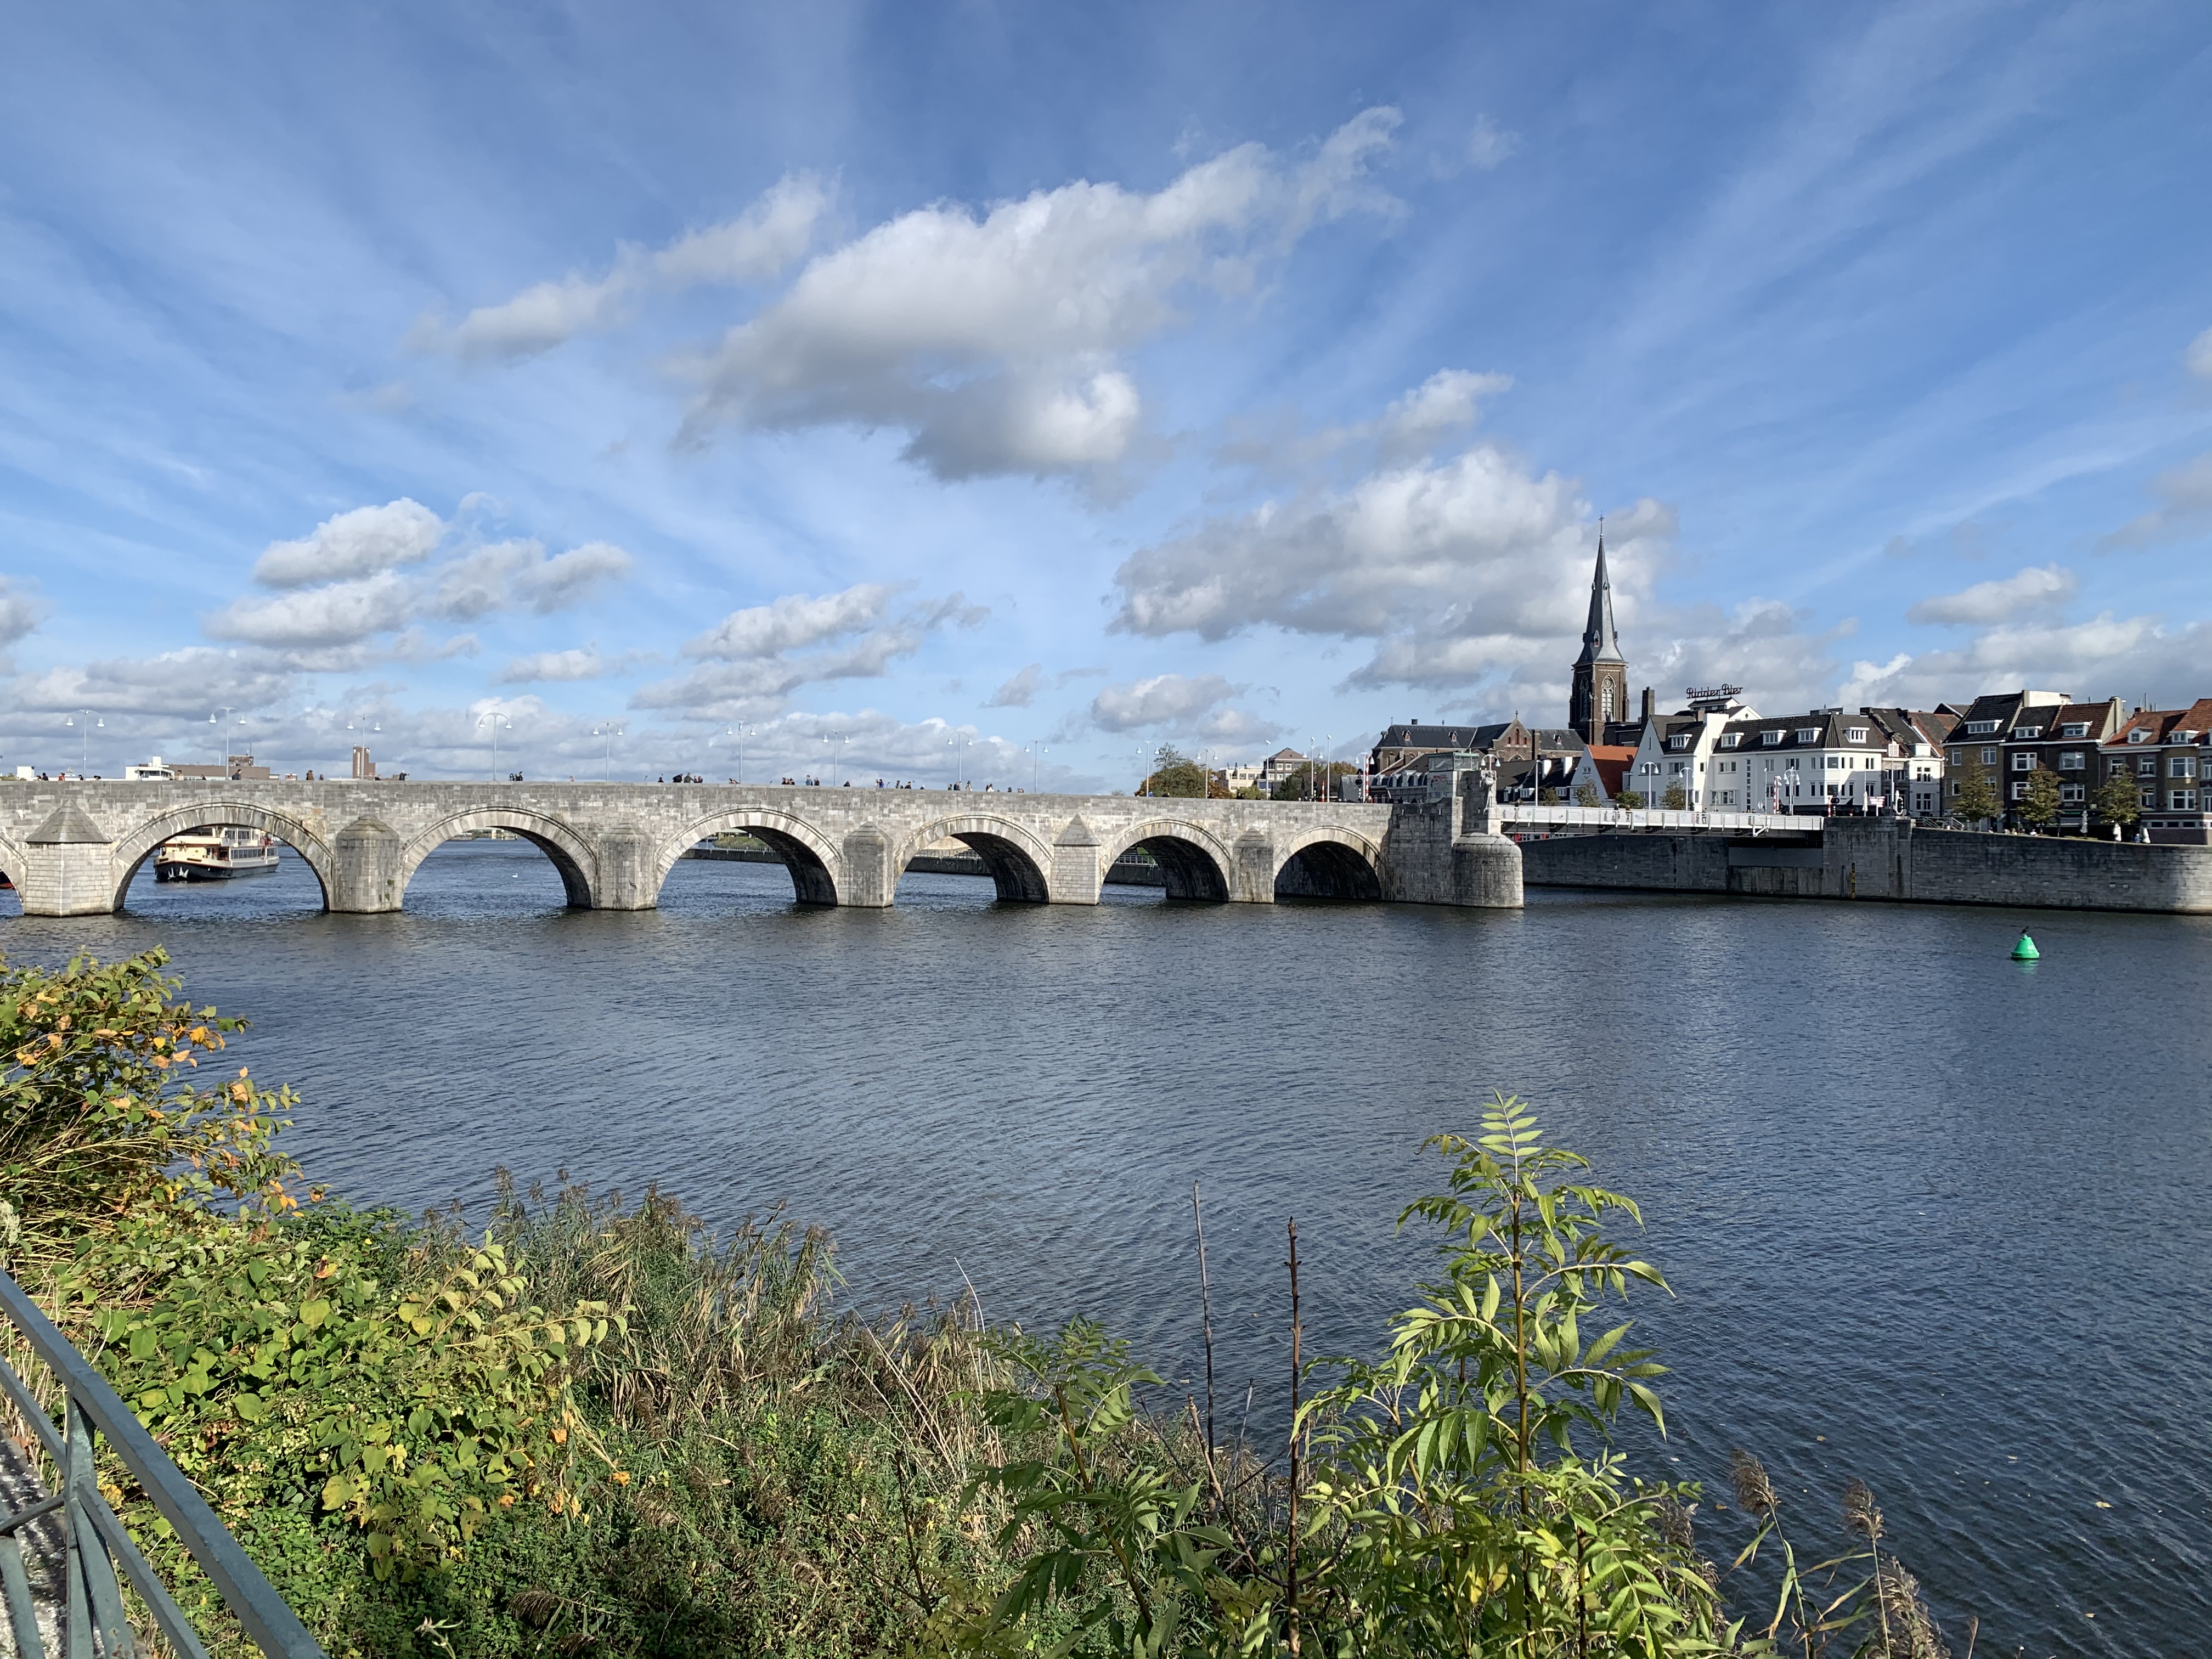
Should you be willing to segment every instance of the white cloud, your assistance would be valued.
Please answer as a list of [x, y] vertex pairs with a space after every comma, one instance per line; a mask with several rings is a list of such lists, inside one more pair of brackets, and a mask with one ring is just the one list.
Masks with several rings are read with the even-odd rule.
[[1033, 663], [1024, 666], [1004, 683], [986, 702], [988, 707], [1030, 707], [1041, 686], [1042, 663]]
[[269, 599], [241, 599], [203, 620], [210, 636], [268, 646], [325, 646], [347, 643], [404, 627], [414, 613], [417, 590], [410, 581], [389, 569], [367, 578], [334, 582]]
[[738, 218], [688, 234], [653, 257], [653, 271], [661, 281], [673, 286], [757, 282], [774, 277], [805, 252], [831, 203], [828, 189], [810, 175], [791, 175], [774, 185]]
[[1513, 383], [1510, 376], [1454, 369], [1439, 370], [1420, 386], [1392, 401], [1378, 427], [1382, 435], [1398, 441], [1426, 443], [1451, 432], [1473, 425], [1480, 416], [1480, 399], [1510, 390]]
[[15, 680], [9, 688], [9, 702], [19, 709], [64, 712], [88, 708], [104, 714], [140, 714], [158, 717], [167, 722], [190, 721], [176, 728], [191, 732], [212, 712], [228, 705], [234, 709], [255, 709], [287, 696], [295, 684], [294, 677], [257, 653], [195, 646], [145, 659], [116, 659], [58, 668]]
[[2059, 604], [2075, 595], [2079, 585], [2074, 572], [2054, 562], [2045, 566], [2024, 568], [2010, 577], [1978, 583], [1955, 593], [1931, 598], [1911, 605], [1906, 612], [1907, 620], [1917, 623], [1987, 625], [2006, 621], [2024, 612]]
[[[1315, 491], [1206, 522], [1184, 535], [1138, 551], [1115, 574], [1122, 599], [1115, 629], [1156, 637], [1188, 630], [1211, 640], [1261, 625], [1376, 641], [1372, 659], [1350, 676], [1352, 684], [1468, 687], [1496, 683], [1532, 665], [1570, 662], [1586, 612], [1594, 538], [1576, 483], [1553, 472], [1539, 475], [1502, 446], [1485, 441], [1448, 458], [1382, 465], [1343, 489]], [[1649, 500], [1608, 520], [1607, 538], [1616, 605], [1632, 613], [1644, 592], [1661, 544], [1673, 531], [1671, 511]], [[1405, 431], [1472, 417], [1475, 397], [1498, 388], [1496, 378], [1455, 373], [1437, 377], [1395, 405], [1388, 421]]]
[[860, 584], [836, 593], [817, 596], [787, 595], [767, 605], [733, 611], [708, 632], [684, 644], [684, 655], [733, 660], [771, 657], [866, 628], [881, 617], [896, 590], [886, 584]]
[[1503, 129], [1488, 114], [1480, 114], [1465, 148], [1465, 164], [1478, 171], [1492, 170], [1523, 148], [1520, 134]]
[[600, 584], [626, 578], [634, 563], [626, 551], [608, 543], [592, 542], [548, 558], [542, 544], [529, 538], [489, 544], [465, 555], [436, 571], [434, 593], [423, 600], [425, 613], [451, 620], [471, 620], [507, 610], [526, 609], [543, 616], [579, 603]]
[[2084, 623], [1995, 626], [1954, 649], [1895, 657], [1887, 663], [1856, 662], [1838, 697], [1846, 704], [1895, 703], [1929, 708], [1940, 700], [1958, 703], [1982, 693], [2027, 686], [2063, 690], [2083, 699], [2148, 696], [2169, 707], [2206, 695], [2204, 664], [2212, 660], [2212, 623], [2201, 622], [2169, 630], [2155, 617], [2118, 617], [2108, 611]]
[[498, 676], [502, 684], [524, 684], [547, 681], [572, 682], [586, 681], [625, 672], [634, 660], [628, 653], [603, 657], [593, 644], [580, 647], [530, 654], [509, 659]]
[[994, 206], [980, 216], [959, 204], [940, 204], [905, 214], [811, 261], [781, 296], [688, 366], [701, 386], [685, 425], [694, 441], [720, 422], [778, 430], [830, 424], [895, 428], [908, 434], [907, 453], [941, 477], [1091, 471], [1124, 457], [1140, 431], [1142, 397], [1118, 356], [1176, 323], [1177, 296], [1192, 287], [1232, 294], [1250, 288], [1258, 260], [1283, 252], [1314, 223], [1355, 211], [1394, 211], [1397, 204], [1367, 178], [1398, 117], [1380, 108], [1353, 118], [1303, 165], [1285, 167], [1261, 145], [1246, 144], [1191, 168], [1153, 194], [1082, 180]]
[[883, 676], [893, 662], [918, 652], [932, 633], [945, 626], [972, 626], [988, 614], [957, 594], [890, 611], [896, 589], [882, 584], [861, 584], [836, 593], [816, 596], [793, 595], [734, 612], [684, 647], [684, 655], [703, 660], [683, 674], [642, 687], [631, 699], [632, 708], [678, 710], [709, 720], [761, 720], [782, 714], [790, 694], [805, 684]]
[[1246, 711], [1224, 706], [1249, 688], [1232, 684], [1218, 672], [1191, 677], [1169, 673], [1102, 689], [1091, 703], [1090, 717], [1096, 728], [1115, 733], [1152, 728], [1210, 740], [1232, 742], [1261, 739], [1277, 735], [1280, 728]]
[[270, 587], [286, 588], [367, 576], [423, 562], [435, 550], [447, 528], [438, 515], [413, 500], [403, 497], [380, 507], [363, 507], [332, 515], [304, 538], [271, 543], [256, 562], [252, 579]]
[[[1635, 681], [1655, 686], [1662, 709], [1680, 708], [1688, 690], [1726, 684], [1741, 687], [1746, 700], [1765, 714], [1779, 715], [1830, 704], [1837, 666], [1832, 653], [1836, 643], [1856, 629], [1849, 620], [1820, 635], [1805, 632], [1806, 617], [1781, 601], [1753, 597], [1729, 609], [1701, 605], [1652, 617], [1637, 642], [1626, 645]], [[1565, 690], [1563, 675], [1558, 702], [1564, 707]]]
[[[601, 583], [627, 575], [632, 562], [622, 549], [594, 542], [549, 558], [536, 541], [515, 540], [480, 547], [415, 578], [388, 569], [371, 576], [306, 587], [266, 599], [241, 599], [203, 619], [209, 635], [276, 648], [343, 647], [403, 629], [418, 619], [465, 621], [518, 609], [544, 615], [578, 603]], [[424, 654], [432, 648], [423, 646], [403, 654]]]
[[8, 649], [34, 630], [47, 615], [47, 606], [35, 596], [9, 577], [0, 576], [0, 672], [5, 672], [10, 665]]
[[2212, 380], [2212, 328], [2209, 328], [2197, 337], [2187, 349], [2185, 360], [2187, 367], [2193, 374]]
[[2100, 550], [2153, 544], [2212, 524], [2212, 452], [2208, 452], [2153, 477], [2150, 491], [2165, 503], [2162, 507], [2134, 520], [2100, 539]]
[[521, 359], [555, 348], [580, 332], [611, 326], [623, 319], [625, 300], [643, 287], [681, 289], [704, 283], [737, 283], [772, 278], [805, 252], [830, 203], [827, 191], [818, 181], [804, 174], [781, 179], [737, 218], [691, 232], [655, 252], [623, 247], [608, 274], [594, 280], [576, 274], [533, 285], [500, 304], [476, 308], [450, 329], [433, 315], [417, 320], [409, 343], [420, 350], [447, 350], [465, 359]]

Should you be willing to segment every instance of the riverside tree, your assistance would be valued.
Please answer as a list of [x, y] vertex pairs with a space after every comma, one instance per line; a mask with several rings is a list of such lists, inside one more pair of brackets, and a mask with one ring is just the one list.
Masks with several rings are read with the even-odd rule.
[[1170, 744], [1162, 744], [1154, 758], [1153, 769], [1140, 785], [1138, 793], [1146, 795], [1204, 799], [1227, 793], [1213, 783], [1206, 770], [1200, 764]]
[[1954, 771], [1950, 811], [1953, 817], [1969, 824], [1993, 819], [2000, 815], [2003, 807], [1988, 769], [1978, 761], [1967, 760]]
[[2100, 820], [2108, 824], [2124, 828], [2136, 823], [2142, 815], [2142, 795], [2136, 779], [2126, 771], [2117, 771], [2100, 786], [2093, 799], [2093, 804]]
[[2018, 809], [2022, 820], [2033, 829], [2047, 830], [2055, 823], [2060, 813], [2062, 799], [2057, 775], [2049, 770], [2039, 767], [2027, 775]]

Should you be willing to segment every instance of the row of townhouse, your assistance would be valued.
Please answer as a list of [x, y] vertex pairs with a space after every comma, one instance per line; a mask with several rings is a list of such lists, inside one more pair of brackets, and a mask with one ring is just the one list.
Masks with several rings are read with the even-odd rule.
[[1954, 810], [1971, 771], [1985, 773], [2008, 811], [2015, 811], [2028, 799], [2039, 772], [2057, 778], [2060, 827], [2087, 830], [2097, 814], [2095, 797], [2102, 786], [2123, 777], [2134, 784], [2143, 830], [2153, 841], [2205, 842], [2212, 808], [2203, 786], [2212, 728], [2212, 699], [2200, 699], [2185, 709], [2128, 711], [2118, 698], [2078, 703], [2063, 694], [2026, 691], [1983, 696], [1964, 711], [1947, 748], [1946, 810]]
[[2066, 693], [2021, 690], [1924, 711], [1898, 708], [1825, 708], [1773, 719], [1761, 715], [1724, 687], [1670, 714], [1646, 714], [1635, 745], [1587, 744], [1571, 731], [1508, 725], [1462, 728], [1393, 727], [1377, 748], [1387, 763], [1369, 777], [1370, 799], [1426, 799], [1434, 781], [1472, 765], [1492, 773], [1503, 799], [1535, 799], [1548, 793], [1565, 801], [1610, 802], [1632, 791], [1651, 807], [1811, 814], [1889, 812], [1929, 821], [1957, 816], [1965, 779], [1978, 769], [1990, 779], [2005, 817], [2016, 817], [2044, 771], [2056, 778], [2059, 828], [2087, 831], [2103, 820], [2098, 792], [2114, 777], [2136, 784], [2142, 831], [2151, 841], [2212, 845], [2212, 698], [2178, 709], [2129, 711], [2118, 698], [2079, 702]]
[[1758, 811], [1792, 813], [1888, 811], [1927, 817], [1940, 813], [1944, 740], [1951, 726], [1951, 712], [1897, 708], [1823, 709], [1779, 718], [1764, 718], [1730, 691], [1692, 699], [1687, 709], [1647, 720], [1620, 788], [1607, 787], [1594, 757], [1587, 775], [1576, 776], [1575, 791], [1592, 785], [1607, 799], [1631, 790], [1655, 807], [1677, 801], [1686, 810]]

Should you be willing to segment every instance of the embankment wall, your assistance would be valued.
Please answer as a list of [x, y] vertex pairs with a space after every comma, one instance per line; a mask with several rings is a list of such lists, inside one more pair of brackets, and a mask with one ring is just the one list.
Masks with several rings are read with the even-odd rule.
[[1924, 829], [1903, 821], [1836, 818], [1803, 838], [1623, 835], [1565, 836], [1522, 843], [1525, 884], [1722, 895], [2212, 914], [2212, 849]]

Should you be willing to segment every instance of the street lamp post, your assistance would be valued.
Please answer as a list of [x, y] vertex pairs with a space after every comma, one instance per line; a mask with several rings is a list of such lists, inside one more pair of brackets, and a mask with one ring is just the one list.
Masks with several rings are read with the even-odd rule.
[[605, 742], [603, 755], [603, 781], [611, 782], [611, 745], [614, 736], [623, 734], [623, 723], [608, 721], [601, 723], [592, 728], [591, 735], [604, 737]]
[[509, 716], [496, 711], [489, 711], [477, 717], [477, 725], [481, 727], [489, 722], [491, 731], [492, 781], [499, 781], [499, 771], [497, 756], [497, 742], [500, 728], [502, 724], [511, 726], [513, 722]]
[[[90, 730], [97, 727], [104, 729], [104, 718], [95, 716], [92, 709], [80, 709], [64, 719], [64, 727], [76, 726], [80, 732], [81, 748], [80, 781], [88, 775], [88, 738]], [[90, 722], [84, 726], [77, 726], [76, 715], [92, 716]]]

